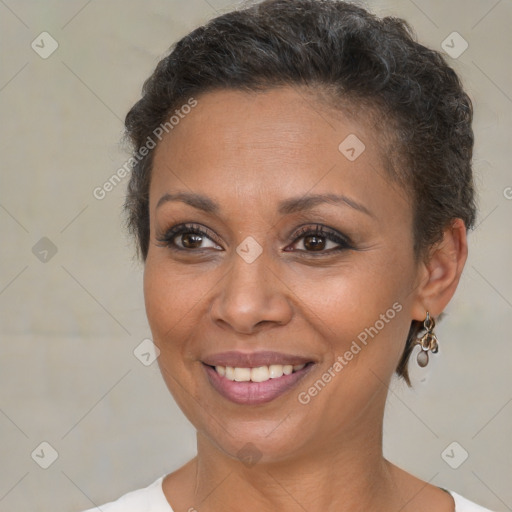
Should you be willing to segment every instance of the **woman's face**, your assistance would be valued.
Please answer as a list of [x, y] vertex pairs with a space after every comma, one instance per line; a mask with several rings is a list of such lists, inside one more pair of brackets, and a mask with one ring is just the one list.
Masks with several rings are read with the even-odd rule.
[[[387, 386], [401, 355], [413, 315], [419, 271], [413, 255], [412, 208], [404, 191], [392, 182], [385, 171], [377, 143], [382, 134], [332, 112], [305, 91], [284, 88], [262, 93], [219, 91], [197, 97], [197, 106], [170, 131], [156, 148], [150, 192], [150, 242], [144, 277], [146, 309], [155, 344], [160, 348], [159, 364], [168, 388], [203, 439], [209, 440], [215, 448], [237, 458], [252, 450], [265, 460], [281, 460], [332, 449], [333, 443], [358, 440], [364, 442], [379, 435]], [[170, 231], [180, 225], [184, 231]]]

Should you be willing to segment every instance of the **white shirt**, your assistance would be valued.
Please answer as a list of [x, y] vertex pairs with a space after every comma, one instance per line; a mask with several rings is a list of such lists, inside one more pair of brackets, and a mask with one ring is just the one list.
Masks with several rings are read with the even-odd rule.
[[[165, 474], [146, 488], [133, 491], [126, 494], [117, 500], [95, 508], [89, 509], [83, 512], [174, 512], [164, 494], [162, 484]], [[493, 512], [480, 506], [451, 491], [449, 491], [455, 502], [455, 512]], [[189, 510], [194, 510], [192, 506]]]

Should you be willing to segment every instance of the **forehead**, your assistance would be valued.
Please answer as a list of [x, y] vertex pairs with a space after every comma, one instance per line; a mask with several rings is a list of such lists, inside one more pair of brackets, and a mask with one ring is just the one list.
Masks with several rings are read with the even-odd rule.
[[197, 106], [176, 125], [156, 148], [153, 163], [150, 202], [154, 209], [157, 194], [172, 191], [176, 189], [199, 192], [216, 197], [220, 202], [256, 196], [268, 198], [303, 194], [309, 191], [322, 193], [334, 191], [354, 195], [371, 192], [382, 196], [382, 188], [390, 186], [390, 179], [383, 167], [382, 150], [378, 142], [380, 136], [364, 123], [350, 119], [341, 112], [333, 109], [305, 89], [280, 88], [262, 92], [247, 92], [224, 90], [207, 93], [196, 98]]
[[315, 150], [334, 150], [332, 137], [339, 128], [330, 118], [329, 109], [315, 100], [311, 93], [304, 90], [288, 88], [280, 88], [262, 92], [245, 92], [230, 90], [223, 90], [207, 93], [197, 98], [197, 107], [173, 129], [168, 138], [168, 147], [179, 150], [181, 155], [196, 153], [192, 157], [199, 158], [206, 153], [210, 162], [217, 157], [225, 162], [230, 156], [243, 157], [249, 150], [253, 159], [255, 155], [264, 153], [266, 158], [284, 158], [299, 154], [304, 155]]

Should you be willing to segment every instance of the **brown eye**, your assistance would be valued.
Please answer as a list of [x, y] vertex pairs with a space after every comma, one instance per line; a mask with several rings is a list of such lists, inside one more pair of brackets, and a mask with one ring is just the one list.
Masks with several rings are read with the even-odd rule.
[[324, 237], [320, 237], [316, 235], [310, 235], [306, 237], [304, 237], [304, 241], [303, 243], [305, 248], [309, 250], [314, 251], [322, 250], [324, 249], [326, 245], [326, 241]]
[[[191, 233], [185, 233], [181, 234], [181, 243], [184, 248], [191, 249], [199, 248], [203, 240], [203, 236], [193, 232]], [[177, 235], [175, 238], [179, 238]]]
[[157, 241], [162, 245], [171, 249], [184, 251], [188, 250], [189, 252], [213, 248], [217, 250], [223, 250], [213, 239], [215, 234], [208, 233], [206, 229], [198, 225], [179, 225], [170, 229], [161, 236], [157, 237]]
[[318, 253], [318, 255], [325, 255], [344, 250], [354, 248], [349, 238], [339, 233], [326, 230], [321, 224], [314, 227], [303, 227], [294, 237], [294, 245], [298, 252], [307, 253]]

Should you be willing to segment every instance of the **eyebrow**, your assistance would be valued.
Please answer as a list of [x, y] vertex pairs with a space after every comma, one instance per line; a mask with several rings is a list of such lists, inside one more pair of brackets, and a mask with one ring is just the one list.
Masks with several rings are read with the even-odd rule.
[[[374, 217], [374, 214], [368, 210], [365, 206], [350, 198], [344, 195], [328, 193], [329, 194], [316, 194], [291, 198], [285, 200], [279, 203], [278, 212], [284, 215], [309, 210], [320, 204], [325, 203], [332, 204], [336, 206], [345, 205], [370, 216]], [[156, 206], [157, 209], [165, 203], [176, 201], [182, 202], [207, 213], [218, 214], [221, 209], [219, 204], [206, 196], [200, 194], [180, 192], [172, 194], [168, 193], [164, 194], [159, 200]]]

